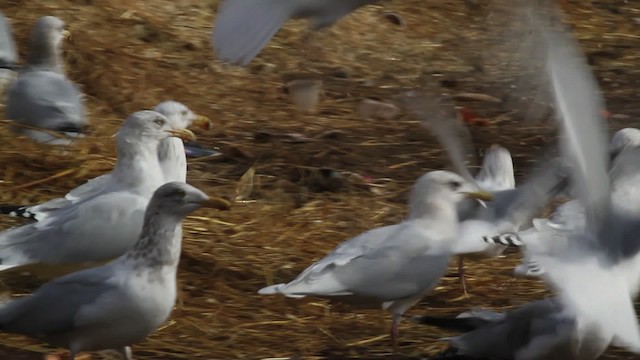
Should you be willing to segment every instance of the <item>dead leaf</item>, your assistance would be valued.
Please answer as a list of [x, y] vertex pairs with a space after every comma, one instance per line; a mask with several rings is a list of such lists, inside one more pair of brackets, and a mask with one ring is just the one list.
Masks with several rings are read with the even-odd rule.
[[254, 184], [255, 170], [255, 166], [251, 166], [240, 179], [236, 187], [236, 194], [234, 200], [239, 201], [248, 199], [252, 192]]

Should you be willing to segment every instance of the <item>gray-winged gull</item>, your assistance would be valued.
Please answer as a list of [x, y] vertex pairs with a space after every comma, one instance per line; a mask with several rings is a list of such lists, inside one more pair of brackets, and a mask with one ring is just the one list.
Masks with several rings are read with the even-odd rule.
[[101, 189], [74, 201], [62, 198], [49, 202], [48, 208], [42, 208], [38, 213], [38, 221], [4, 231], [0, 233], [0, 270], [28, 264], [62, 264], [91, 262], [109, 260], [123, 254], [135, 243], [142, 226], [144, 211], [154, 191], [165, 182], [158, 160], [158, 146], [161, 141], [170, 136], [193, 137], [193, 133], [185, 129], [174, 129], [165, 116], [153, 111], [140, 111], [129, 116], [116, 136], [117, 153], [118, 159], [108, 181]]
[[382, 303], [382, 307], [391, 311], [393, 315], [391, 334], [393, 345], [397, 346], [398, 325], [403, 313], [423, 297], [438, 283], [448, 266], [458, 230], [457, 203], [469, 197], [488, 200], [491, 194], [477, 191], [476, 185], [467, 182], [459, 175], [446, 171], [432, 171], [420, 177], [413, 186], [410, 196], [408, 217], [404, 222], [367, 231], [339, 245], [334, 251], [305, 270], [292, 282], [269, 286], [260, 290], [259, 294], [282, 294], [289, 297], [317, 296], [322, 297], [339, 297], [361, 299]]
[[171, 182], [156, 190], [146, 209], [142, 231], [131, 249], [121, 256], [106, 265], [77, 272], [55, 279], [36, 290], [32, 295], [9, 302], [0, 308], [0, 331], [27, 335], [70, 350], [70, 360], [82, 351], [117, 350], [125, 360], [132, 360], [130, 345], [141, 341], [160, 327], [168, 318], [175, 304], [177, 291], [176, 276], [181, 251], [182, 231], [182, 220], [191, 212], [203, 206], [227, 210], [230, 204], [221, 198], [209, 198], [201, 191], [183, 182]]
[[311, 18], [313, 30], [319, 30], [330, 26], [343, 17], [362, 6], [373, 3], [379, 0], [227, 0], [223, 0], [219, 6], [213, 30], [213, 46], [219, 58], [224, 61], [243, 66], [247, 65], [259, 53], [286, 21], [298, 18]]
[[[185, 147], [182, 139], [170, 137], [161, 141], [158, 150], [158, 159], [164, 178], [164, 183], [174, 181], [186, 181], [187, 165], [185, 154]], [[165, 101], [155, 106], [153, 110], [164, 115], [174, 129], [185, 129], [193, 124], [199, 126], [209, 125], [210, 120], [206, 117], [194, 114], [188, 107], [181, 103], [173, 101]], [[40, 211], [48, 212], [51, 207], [59, 206], [61, 199], [53, 199], [42, 204], [34, 205], [0, 205], [0, 214], [26, 218], [38, 220]], [[64, 199], [73, 202], [77, 202], [83, 199], [103, 190], [111, 181], [112, 174], [105, 174], [90, 180], [84, 184], [72, 190], [65, 195]]]
[[[61, 53], [62, 41], [69, 33], [64, 28], [64, 22], [56, 17], [44, 16], [37, 21], [32, 32], [27, 63], [21, 70], [17, 78], [8, 88], [5, 112], [6, 118], [29, 127], [14, 126], [15, 130], [28, 136], [38, 142], [56, 145], [70, 143], [72, 137], [77, 137], [88, 124], [83, 97], [78, 87], [66, 77]], [[67, 136], [62, 138], [43, 131], [34, 130], [33, 127], [47, 129]]]
[[574, 342], [577, 322], [575, 316], [568, 311], [557, 298], [548, 298], [529, 303], [509, 312], [501, 313], [483, 309], [476, 309], [463, 313], [454, 319], [428, 316], [413, 316], [413, 320], [420, 323], [466, 332], [461, 335], [441, 339], [449, 342], [454, 351], [446, 350], [448, 356], [462, 356], [475, 358], [527, 360], [581, 360], [602, 353], [597, 338], [589, 339], [576, 347]]

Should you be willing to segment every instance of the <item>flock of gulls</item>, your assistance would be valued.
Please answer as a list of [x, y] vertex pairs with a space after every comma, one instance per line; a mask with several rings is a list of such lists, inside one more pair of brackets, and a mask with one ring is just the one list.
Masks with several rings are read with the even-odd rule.
[[[409, 114], [428, 124], [449, 155], [456, 171], [432, 170], [418, 178], [412, 186], [406, 219], [397, 224], [372, 229], [344, 242], [287, 283], [268, 285], [257, 292], [299, 298], [310, 296], [379, 304], [392, 314], [391, 342], [397, 350], [398, 325], [405, 313], [437, 285], [455, 255], [464, 287], [464, 257], [497, 257], [509, 246], [519, 247], [524, 259], [514, 274], [540, 278], [556, 295], [532, 302], [506, 314], [476, 308], [451, 319], [426, 316], [412, 318], [415, 322], [448, 327], [465, 333], [447, 339], [455, 355], [494, 359], [597, 359], [612, 344], [640, 354], [640, 329], [633, 304], [640, 288], [640, 130], [626, 127], [608, 140], [600, 90], [574, 39], [554, 27], [531, 3], [526, 24], [544, 42], [543, 57], [559, 133], [558, 154], [534, 169], [523, 184], [516, 184], [511, 154], [498, 144], [486, 150], [482, 169], [473, 177], [461, 157], [462, 139], [452, 135], [458, 122], [437, 115], [438, 102], [428, 93], [417, 89], [399, 95], [399, 102]], [[132, 359], [131, 345], [143, 340], [167, 320], [176, 302], [176, 275], [180, 256], [183, 218], [203, 206], [227, 211], [231, 205], [226, 199], [210, 197], [186, 183], [187, 167], [185, 141], [195, 140], [188, 127], [209, 122], [180, 103], [166, 100], [150, 110], [135, 111], [123, 123], [115, 138], [118, 160], [112, 171], [69, 191], [65, 196], [36, 205], [0, 205], [0, 213], [29, 219], [27, 224], [0, 231], [0, 272], [38, 264], [55, 265], [89, 264], [93, 266], [53, 279], [28, 296], [14, 299], [0, 306], [0, 331], [30, 336], [69, 350], [71, 360], [84, 351], [115, 350], [125, 359]], [[45, 146], [67, 145], [82, 134], [89, 123], [80, 89], [66, 77], [61, 52], [63, 40], [68, 34], [61, 19], [45, 15], [35, 23], [25, 64], [20, 67], [8, 21], [3, 15], [0, 19], [0, 73], [6, 93], [5, 114], [17, 132]], [[373, 0], [228, 0], [221, 2], [213, 32], [213, 46], [220, 60], [243, 67], [250, 62], [289, 18], [311, 18], [314, 31], [326, 27]], [[557, 196], [571, 197], [547, 218], [536, 218], [542, 208]]]

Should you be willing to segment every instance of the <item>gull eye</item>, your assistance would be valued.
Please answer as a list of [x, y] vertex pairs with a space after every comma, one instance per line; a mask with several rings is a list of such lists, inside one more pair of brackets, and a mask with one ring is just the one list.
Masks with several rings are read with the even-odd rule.
[[164, 126], [165, 124], [165, 120], [161, 118], [156, 118], [154, 121], [154, 123], [160, 126]]
[[175, 193], [177, 197], [184, 198], [186, 196], [186, 192], [185, 191], [181, 189], [177, 189]]
[[182, 110], [181, 113], [182, 116], [186, 116], [188, 114], [187, 110]]
[[456, 180], [449, 182], [449, 186], [454, 190], [455, 190], [459, 189], [462, 185], [463, 184], [459, 181], [454, 181]]

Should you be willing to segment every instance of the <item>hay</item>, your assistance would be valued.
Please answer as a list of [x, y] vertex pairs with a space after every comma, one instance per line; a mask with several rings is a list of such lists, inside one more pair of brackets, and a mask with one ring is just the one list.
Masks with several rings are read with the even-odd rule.
[[[256, 171], [250, 201], [239, 203], [228, 214], [201, 210], [185, 222], [184, 254], [180, 268], [180, 300], [168, 324], [134, 349], [137, 359], [221, 359], [242, 358], [369, 359], [389, 356], [388, 316], [379, 310], [360, 310], [312, 299], [298, 301], [276, 297], [258, 297], [256, 291], [266, 284], [289, 280], [340, 242], [364, 230], [401, 220], [408, 187], [422, 172], [445, 166], [447, 162], [435, 140], [414, 120], [404, 115], [393, 120], [362, 120], [355, 112], [356, 105], [365, 97], [389, 101], [400, 89], [435, 80], [452, 93], [476, 93], [504, 100], [512, 90], [508, 86], [521, 80], [517, 71], [500, 66], [499, 52], [493, 61], [486, 61], [486, 51], [495, 45], [502, 15], [508, 14], [508, 0], [490, 0], [478, 10], [468, 10], [462, 1], [395, 0], [366, 8], [304, 43], [305, 24], [297, 21], [288, 25], [246, 71], [217, 64], [211, 51], [210, 32], [217, 1], [157, 0], [138, 2], [115, 0], [2, 0], [0, 8], [11, 20], [23, 59], [31, 25], [41, 15], [57, 15], [66, 21], [73, 35], [64, 49], [71, 79], [81, 84], [87, 96], [93, 136], [64, 151], [52, 151], [12, 137], [4, 125], [0, 129], [0, 202], [33, 204], [62, 194], [86, 180], [110, 170], [114, 162], [113, 136], [125, 115], [172, 98], [215, 120], [215, 128], [197, 133], [204, 144], [220, 146], [225, 157], [190, 162], [189, 182], [212, 194], [234, 197], [237, 181], [253, 165]], [[616, 6], [568, 1], [565, 6], [602, 82], [612, 115], [612, 127], [637, 126], [636, 96], [640, 42], [632, 18], [639, 15], [629, 4]], [[513, 279], [510, 274], [518, 256], [512, 254], [503, 259], [467, 262], [471, 297], [462, 299], [456, 276], [446, 276], [438, 288], [409, 313], [454, 314], [474, 306], [497, 308], [512, 307], [545, 295], [542, 285], [534, 281]], [[490, 122], [471, 129], [477, 148], [482, 149], [497, 141], [513, 151], [519, 177], [526, 173], [537, 150], [553, 140], [553, 129], [541, 124], [522, 125], [527, 109], [504, 103], [474, 101], [458, 103]], [[426, 357], [445, 348], [436, 339], [449, 333], [404, 322], [401, 326], [401, 352], [408, 358]], [[289, 102], [283, 88], [288, 81], [300, 78], [322, 79], [325, 92], [317, 114], [299, 114]], [[20, 351], [15, 355], [10, 348], [43, 353], [51, 350], [34, 341], [4, 334], [0, 339], [13, 359], [32, 358]], [[6, 281], [14, 287], [30, 289], [36, 282], [22, 277]], [[397, 26], [384, 18], [389, 11], [403, 16], [403, 26]], [[0, 218], [4, 227], [19, 221]]]

